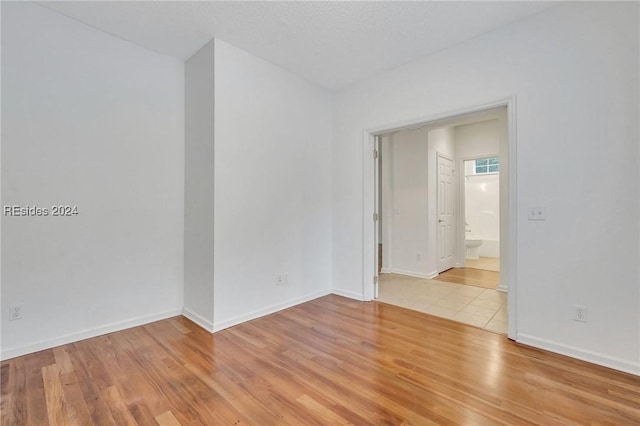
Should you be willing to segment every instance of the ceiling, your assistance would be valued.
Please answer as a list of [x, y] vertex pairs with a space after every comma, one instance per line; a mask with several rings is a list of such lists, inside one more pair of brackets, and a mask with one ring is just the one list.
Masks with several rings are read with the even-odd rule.
[[214, 36], [329, 89], [335, 90], [387, 70], [412, 61], [552, 7], [554, 3], [537, 1], [525, 2], [438, 1], [346, 2], [331, 1], [265, 2], [178, 1], [158, 2], [134, 1], [75, 1], [67, 2], [43, 1], [41, 5], [111, 34], [157, 52], [186, 60]]

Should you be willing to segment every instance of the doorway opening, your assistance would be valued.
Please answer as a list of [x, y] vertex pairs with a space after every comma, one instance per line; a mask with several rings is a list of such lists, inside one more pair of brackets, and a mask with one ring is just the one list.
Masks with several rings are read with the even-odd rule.
[[461, 213], [464, 217], [465, 227], [465, 267], [494, 272], [499, 272], [500, 242], [500, 155], [496, 154], [489, 157], [483, 157], [463, 160], [462, 177], [463, 182], [460, 186], [462, 193], [460, 199], [462, 206]]
[[441, 280], [477, 286], [485, 288], [496, 289], [500, 282], [500, 155], [497, 149], [495, 154], [490, 154], [491, 148], [490, 144], [483, 144], [485, 138], [494, 138], [498, 135], [490, 133], [493, 122], [489, 122], [465, 127], [462, 136], [471, 134], [475, 138], [462, 137], [461, 143], [476, 143], [480, 146], [474, 148], [473, 151], [485, 151], [483, 155], [472, 158], [463, 158], [461, 162], [460, 179], [460, 212], [464, 220], [464, 246], [460, 248], [464, 254], [464, 267], [445, 272], [438, 277]]
[[[365, 179], [373, 183], [369, 200], [365, 189], [365, 203], [372, 207], [374, 220], [370, 236], [365, 226], [365, 241], [370, 237], [373, 256], [365, 256], [365, 264], [372, 264], [373, 285], [364, 284], [365, 299], [369, 300], [380, 297], [380, 301], [406, 300], [406, 307], [487, 328], [515, 337], [515, 234], [514, 229], [515, 209], [513, 191], [515, 180], [515, 153], [513, 100], [507, 100], [492, 105], [401, 125], [375, 129], [365, 133], [365, 148], [374, 149], [377, 154], [369, 170], [365, 165]], [[397, 290], [402, 288], [407, 291], [402, 295], [394, 295], [389, 289]], [[483, 200], [482, 191], [490, 197]]]

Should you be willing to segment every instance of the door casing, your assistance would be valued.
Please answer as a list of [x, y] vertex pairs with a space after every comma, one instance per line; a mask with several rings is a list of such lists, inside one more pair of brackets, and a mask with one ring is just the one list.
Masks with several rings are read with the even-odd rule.
[[506, 107], [507, 133], [504, 144], [505, 150], [501, 149], [501, 198], [501, 214], [506, 213], [504, 228], [506, 232], [501, 232], [501, 276], [501, 290], [508, 290], [508, 337], [515, 340], [517, 336], [517, 313], [518, 309], [517, 270], [516, 185], [517, 181], [516, 156], [516, 96], [492, 102], [415, 119], [375, 126], [363, 131], [362, 153], [363, 171], [363, 199], [362, 214], [363, 226], [362, 257], [362, 300], [371, 301], [375, 296], [377, 275], [377, 226], [373, 218], [377, 210], [376, 193], [376, 162], [372, 154], [376, 145], [376, 136], [402, 129], [436, 125], [467, 116]]

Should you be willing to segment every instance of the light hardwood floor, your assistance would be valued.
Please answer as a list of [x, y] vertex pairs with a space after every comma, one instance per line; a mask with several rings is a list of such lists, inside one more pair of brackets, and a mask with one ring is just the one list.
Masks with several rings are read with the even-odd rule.
[[166, 424], [197, 425], [304, 425], [353, 424], [474, 425], [585, 424], [638, 425], [640, 418], [640, 378], [517, 344], [500, 335], [444, 319], [377, 302], [365, 303], [330, 295], [211, 335], [184, 318], [178, 317], [5, 361], [1, 365], [1, 412], [3, 425], [143, 425]]

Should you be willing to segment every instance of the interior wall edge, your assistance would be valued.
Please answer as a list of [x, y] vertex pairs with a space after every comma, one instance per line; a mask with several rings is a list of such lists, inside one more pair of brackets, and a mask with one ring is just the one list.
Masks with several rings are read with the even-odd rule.
[[331, 294], [333, 294], [351, 299], [357, 300], [360, 301], [365, 301], [364, 294], [355, 292], [348, 290], [335, 288], [331, 290]]
[[640, 376], [640, 362], [634, 362], [613, 357], [579, 348], [540, 338], [527, 334], [519, 333], [516, 338], [516, 342], [522, 344], [588, 362], [616, 370]]
[[2, 349], [0, 353], [0, 361], [4, 361], [13, 358], [53, 348], [59, 346], [73, 343], [111, 333], [120, 331], [180, 315], [183, 309], [177, 308], [155, 314], [139, 317], [73, 333], [48, 339], [22, 346], [6, 349]]
[[185, 306], [182, 310], [182, 315], [202, 328], [208, 332], [212, 333], [214, 329], [213, 323], [212, 321], [197, 313], [190, 309]]
[[255, 319], [278, 312], [285, 309], [322, 297], [333, 293], [329, 288], [325, 290], [317, 291], [304, 296], [298, 297], [279, 303], [268, 306], [248, 313], [220, 321], [214, 322], [212, 329], [214, 333], [239, 324]]
[[390, 273], [425, 279], [432, 279], [440, 274], [436, 270], [429, 273], [423, 273], [400, 269], [390, 268], [382, 268], [381, 273]]

